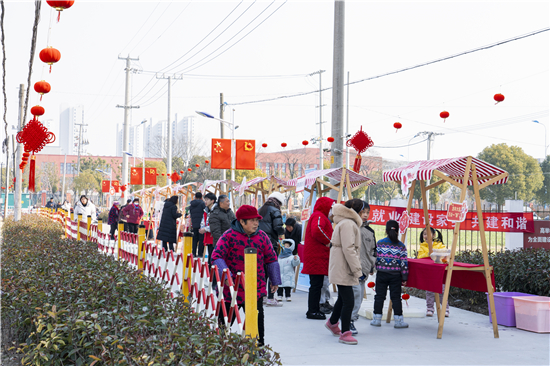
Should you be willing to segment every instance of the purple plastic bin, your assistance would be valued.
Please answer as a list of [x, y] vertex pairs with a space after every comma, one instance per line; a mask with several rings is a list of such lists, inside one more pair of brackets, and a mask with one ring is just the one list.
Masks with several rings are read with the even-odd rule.
[[[495, 308], [497, 321], [497, 324], [512, 327], [516, 327], [516, 321], [514, 303], [513, 296], [537, 296], [535, 295], [518, 292], [495, 292], [494, 295]], [[489, 296], [486, 292], [489, 311], [489, 319], [492, 324], [491, 310], [489, 304]]]

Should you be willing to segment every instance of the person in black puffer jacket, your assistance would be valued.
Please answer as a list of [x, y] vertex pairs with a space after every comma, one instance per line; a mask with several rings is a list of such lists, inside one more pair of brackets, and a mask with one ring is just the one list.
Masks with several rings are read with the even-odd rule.
[[202, 257], [204, 250], [204, 246], [203, 242], [204, 234], [199, 233], [201, 223], [206, 205], [202, 197], [202, 193], [198, 191], [195, 195], [195, 199], [190, 202], [189, 211], [191, 218], [191, 223], [193, 235], [192, 248], [192, 252], [194, 257]]
[[177, 204], [178, 200], [178, 196], [172, 196], [169, 200], [165, 201], [157, 236], [157, 240], [162, 240], [162, 244], [165, 251], [171, 250], [172, 251], [174, 250], [173, 243], [177, 243], [177, 219], [182, 216], [182, 213], [178, 211]]

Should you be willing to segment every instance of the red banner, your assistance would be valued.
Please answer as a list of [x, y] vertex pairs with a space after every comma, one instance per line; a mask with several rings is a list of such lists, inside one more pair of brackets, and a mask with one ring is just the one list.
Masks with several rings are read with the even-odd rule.
[[235, 169], [242, 170], [255, 170], [255, 140], [240, 140], [236, 140], [236, 144]]
[[120, 184], [118, 180], [114, 180], [113, 182], [112, 180], [112, 186], [115, 190], [115, 193], [119, 193], [120, 189]]
[[[521, 232], [530, 233], [534, 232], [533, 213], [496, 213], [484, 212], [483, 219], [485, 231], [504, 232]], [[402, 213], [406, 209], [402, 207], [383, 206], [371, 205], [371, 209], [369, 219], [373, 225], [384, 225], [389, 220], [394, 220], [399, 221]], [[433, 210], [429, 210], [428, 213], [431, 227], [435, 229], [454, 229], [454, 223], [447, 221], [447, 211]], [[409, 224], [409, 228], [424, 228], [426, 225], [423, 209], [411, 209]], [[479, 221], [477, 216], [477, 212], [468, 212], [465, 219], [460, 225], [461, 230], [479, 231]]]
[[110, 188], [110, 181], [108, 180], [103, 180], [102, 183], [102, 193], [108, 193]]
[[132, 167], [131, 170], [130, 180], [130, 184], [135, 185], [141, 185], [143, 181], [142, 176], [142, 168]]
[[157, 183], [157, 168], [146, 167], [145, 170], [145, 185], [156, 185]]

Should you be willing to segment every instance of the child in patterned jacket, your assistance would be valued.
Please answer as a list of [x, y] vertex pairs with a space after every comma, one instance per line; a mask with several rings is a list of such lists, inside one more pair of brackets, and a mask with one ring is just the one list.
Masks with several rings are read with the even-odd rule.
[[377, 249], [376, 268], [377, 272], [375, 288], [376, 292], [374, 302], [373, 320], [371, 321], [371, 325], [376, 326], [381, 326], [382, 312], [388, 286], [390, 291], [390, 298], [392, 302], [394, 314], [394, 328], [408, 328], [408, 324], [403, 321], [401, 297], [401, 286], [405, 286], [408, 278], [408, 272], [407, 249], [405, 245], [398, 240], [399, 226], [398, 222], [390, 219], [386, 224], [386, 231], [387, 237], [377, 242]]

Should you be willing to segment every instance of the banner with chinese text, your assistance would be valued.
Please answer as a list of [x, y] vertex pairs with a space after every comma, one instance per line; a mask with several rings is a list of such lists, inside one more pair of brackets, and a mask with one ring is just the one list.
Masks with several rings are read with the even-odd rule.
[[[532, 233], [534, 229], [533, 213], [499, 213], [483, 212], [484, 227], [486, 231], [505, 232], [519, 232]], [[384, 225], [389, 220], [394, 220], [399, 221], [403, 212], [407, 209], [402, 207], [383, 206], [371, 205], [371, 209], [369, 219], [373, 225]], [[454, 229], [454, 223], [447, 221], [447, 211], [437, 210], [428, 210], [429, 214], [430, 226], [435, 229]], [[426, 224], [424, 217], [423, 209], [411, 209], [409, 220], [409, 228], [424, 228]], [[477, 212], [468, 212], [465, 219], [460, 225], [460, 230], [466, 230], [479, 231], [479, 224]]]

